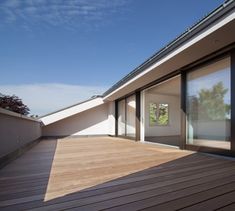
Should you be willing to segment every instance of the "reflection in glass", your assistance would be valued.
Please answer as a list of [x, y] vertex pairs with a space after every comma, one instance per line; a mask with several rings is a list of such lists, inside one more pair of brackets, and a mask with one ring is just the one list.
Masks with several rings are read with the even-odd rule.
[[227, 149], [230, 149], [230, 127], [231, 101], [230, 97], [231, 95], [230, 84], [231, 80], [230, 75], [230, 61], [229, 57], [211, 64], [204, 67], [188, 73], [187, 76], [187, 106], [186, 110], [187, 114], [187, 144], [211, 147]]
[[118, 135], [125, 135], [125, 121], [126, 123], [125, 116], [125, 100], [122, 100], [118, 102]]
[[129, 97], [126, 100], [126, 112], [127, 110], [126, 115], [126, 136], [133, 137], [135, 137], [136, 129], [135, 130], [136, 126], [135, 128], [136, 123], [135, 119], [136, 115], [136, 104], [135, 95], [133, 95]]
[[129, 97], [118, 102], [118, 135], [131, 137], [135, 137], [136, 135], [136, 104], [135, 95], [133, 95]]

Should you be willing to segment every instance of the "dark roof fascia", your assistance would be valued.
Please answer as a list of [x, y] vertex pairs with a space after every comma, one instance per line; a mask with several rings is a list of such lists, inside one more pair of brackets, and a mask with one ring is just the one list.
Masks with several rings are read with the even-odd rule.
[[95, 97], [91, 97], [91, 98], [80, 102], [69, 106], [55, 111], [39, 117], [36, 119], [40, 119], [47, 116], [60, 112], [73, 107], [77, 106], [90, 101], [98, 98], [102, 98], [104, 96], [102, 95], [96, 95]]
[[212, 24], [220, 18], [232, 10], [235, 6], [235, 0], [228, 0], [200, 20], [195, 24], [188, 28], [188, 29], [175, 39], [169, 43], [148, 59], [128, 74], [115, 84], [103, 94], [104, 97], [111, 93], [124, 84], [142, 72], [146, 69], [177, 48], [186, 42], [194, 36]]

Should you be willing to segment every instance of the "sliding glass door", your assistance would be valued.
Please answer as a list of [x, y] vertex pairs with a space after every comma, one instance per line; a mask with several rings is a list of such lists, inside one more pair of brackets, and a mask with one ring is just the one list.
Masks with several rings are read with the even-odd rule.
[[192, 145], [209, 147], [229, 150], [231, 148], [230, 144], [231, 112], [231, 91], [230, 58], [228, 57], [192, 71], [187, 73], [186, 86], [187, 93], [186, 94], [187, 132], [187, 144]]
[[133, 95], [129, 97], [126, 100], [126, 136], [131, 137], [135, 137], [136, 135], [136, 103], [135, 96]]
[[180, 146], [181, 132], [181, 116], [180, 103], [181, 91], [180, 89], [181, 77], [178, 75], [174, 77], [155, 85], [145, 89], [143, 98], [144, 102], [142, 112], [143, 110], [142, 116], [144, 116], [143, 121], [144, 140], [148, 142], [162, 144], [179, 147]]
[[118, 102], [118, 135], [121, 136], [131, 137], [135, 138], [136, 136], [136, 99], [135, 95], [131, 95], [131, 96], [119, 101]]
[[125, 104], [125, 99], [118, 102], [118, 135], [123, 136], [125, 136], [125, 131], [126, 131], [125, 127], [126, 121]]

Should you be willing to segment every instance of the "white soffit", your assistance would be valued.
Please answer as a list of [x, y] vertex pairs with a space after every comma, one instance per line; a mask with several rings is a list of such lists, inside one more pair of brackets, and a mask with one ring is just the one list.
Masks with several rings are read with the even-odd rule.
[[102, 97], [97, 98], [93, 99], [83, 102], [85, 103], [78, 104], [53, 113], [48, 115], [41, 118], [40, 119], [44, 126], [46, 126], [53, 123], [66, 118], [77, 114], [87, 110], [98, 106], [104, 104]]
[[234, 20], [235, 20], [235, 12], [234, 10], [231, 12], [221, 20], [213, 24], [206, 30], [204, 30], [199, 34], [193, 38], [188, 41], [184, 44], [173, 51], [155, 63], [139, 74], [128, 81], [124, 84], [119, 87], [110, 93], [108, 95], [104, 96], [104, 100], [109, 99], [111, 96], [120, 91], [135, 81], [148, 73], [154, 69], [162, 64], [167, 62], [175, 56], [180, 53], [194, 45], [196, 43], [203, 39], [222, 27], [231, 22]]

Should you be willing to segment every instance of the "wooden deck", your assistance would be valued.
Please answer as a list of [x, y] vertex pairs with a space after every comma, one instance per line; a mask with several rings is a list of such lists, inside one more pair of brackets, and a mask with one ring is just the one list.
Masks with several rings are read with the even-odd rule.
[[235, 162], [231, 160], [217, 157], [148, 144], [137, 143], [133, 141], [107, 137], [103, 138], [66, 139], [58, 140], [44, 140], [9, 165], [0, 170], [0, 210], [96, 210], [192, 210], [235, 210]]

